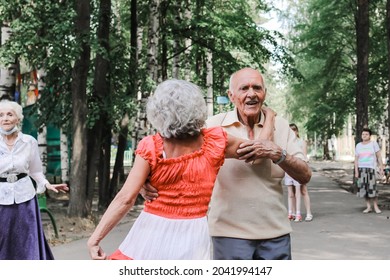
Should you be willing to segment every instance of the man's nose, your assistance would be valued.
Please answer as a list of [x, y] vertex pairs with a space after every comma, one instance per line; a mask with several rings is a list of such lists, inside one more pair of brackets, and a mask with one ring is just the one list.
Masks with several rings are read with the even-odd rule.
[[249, 87], [248, 91], [247, 92], [248, 95], [252, 96], [257, 95], [256, 92], [253, 87]]

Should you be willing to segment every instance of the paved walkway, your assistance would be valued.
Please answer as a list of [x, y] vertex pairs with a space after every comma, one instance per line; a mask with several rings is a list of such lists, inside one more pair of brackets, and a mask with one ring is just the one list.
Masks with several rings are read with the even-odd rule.
[[[333, 181], [317, 172], [313, 172], [312, 181], [308, 184], [314, 218], [312, 222], [292, 223], [293, 230], [292, 237], [292, 245], [293, 259], [298, 260], [390, 260], [390, 252], [389, 248], [390, 242], [390, 210], [384, 209], [382, 214], [371, 213], [367, 214], [362, 213], [365, 207], [365, 201], [346, 191]], [[52, 248], [55, 258], [61, 260], [75, 260], [90, 259], [86, 247], [86, 238], [66, 244], [56, 246]], [[109, 253], [115, 250], [128, 232], [131, 222], [119, 226], [107, 236], [102, 245], [105, 251]]]

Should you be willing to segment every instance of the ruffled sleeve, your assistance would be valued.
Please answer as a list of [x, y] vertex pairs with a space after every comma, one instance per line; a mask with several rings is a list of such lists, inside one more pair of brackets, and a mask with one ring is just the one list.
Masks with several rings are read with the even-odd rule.
[[156, 144], [156, 140], [158, 143], [158, 135], [151, 135], [142, 139], [139, 143], [135, 152], [135, 154], [140, 156], [147, 161], [152, 168], [156, 165], [158, 153], [158, 148]]
[[227, 137], [227, 133], [220, 127], [214, 127], [208, 128], [203, 130], [204, 138], [204, 146], [203, 146], [205, 154], [212, 164], [213, 165], [221, 166], [224, 162], [225, 158], [225, 150], [227, 146], [228, 141]]

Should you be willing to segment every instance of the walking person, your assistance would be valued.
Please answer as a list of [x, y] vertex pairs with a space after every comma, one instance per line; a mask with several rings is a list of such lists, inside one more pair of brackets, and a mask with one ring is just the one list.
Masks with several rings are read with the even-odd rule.
[[[273, 139], [258, 141], [254, 144], [256, 148], [256, 155], [260, 158], [249, 165], [242, 161], [237, 161], [226, 159], [217, 177], [211, 200], [208, 221], [213, 243], [213, 258], [221, 260], [288, 260], [292, 258], [290, 234], [292, 230], [291, 225], [287, 217], [288, 213], [284, 201], [282, 181], [285, 171], [302, 184], [306, 184], [311, 179], [311, 172], [301, 148], [296, 142], [296, 138], [287, 121], [276, 115]], [[266, 96], [266, 88], [262, 74], [256, 69], [244, 68], [231, 75], [229, 86], [228, 95], [235, 108], [231, 111], [210, 117], [207, 121], [207, 127], [221, 127], [230, 134], [240, 138], [252, 140], [257, 139], [264, 128], [265, 117], [262, 109]], [[145, 199], [152, 200], [159, 197], [159, 193], [149, 184], [145, 184], [141, 193]]]
[[[313, 216], [311, 210], [311, 204], [307, 186], [306, 184], [301, 185], [301, 184], [286, 173], [284, 180], [284, 184], [288, 187], [288, 216], [289, 220], [293, 220], [295, 222], [302, 222], [301, 205], [301, 199], [303, 198], [304, 203], [306, 211], [305, 221], [309, 222], [313, 220]], [[307, 161], [307, 144], [304, 140], [300, 138], [298, 128], [296, 124], [292, 123], [289, 126], [294, 132], [297, 138], [297, 142], [301, 147], [305, 156]]]
[[[0, 222], [1, 226], [0, 231], [0, 260], [48, 260], [53, 259], [53, 255], [45, 238], [41, 220], [39, 207], [36, 194], [42, 193], [47, 189], [56, 192], [60, 191], [64, 192], [68, 190], [67, 184], [50, 184], [45, 177], [42, 171], [42, 163], [39, 154], [37, 141], [31, 136], [22, 133], [19, 127], [23, 119], [22, 107], [18, 103], [3, 99], [0, 103]], [[35, 189], [32, 179], [36, 181], [37, 189]]]
[[384, 171], [382, 159], [379, 146], [377, 142], [371, 140], [372, 131], [368, 128], [362, 128], [361, 141], [357, 144], [355, 150], [355, 160], [354, 162], [355, 176], [357, 180], [358, 189], [357, 196], [365, 199], [366, 203], [366, 209], [362, 211], [365, 214], [372, 212], [372, 203], [374, 208], [375, 213], [380, 214], [381, 211], [378, 205], [378, 190], [376, 182], [376, 173], [377, 165], [378, 163], [379, 173], [382, 179], [384, 175]]
[[[88, 242], [89, 253], [92, 259], [210, 259], [210, 240], [206, 214], [217, 174], [227, 157], [251, 161], [255, 160], [255, 141], [248, 142], [241, 150], [239, 146], [244, 140], [228, 135], [221, 127], [204, 128], [207, 112], [207, 108], [201, 90], [194, 84], [180, 80], [167, 80], [159, 85], [147, 102], [147, 118], [159, 133], [143, 138], [137, 146], [135, 162], [127, 179], [122, 188], [109, 206]], [[145, 206], [125, 239], [114, 253], [108, 257], [99, 244], [132, 207], [141, 188], [148, 178], [161, 195], [151, 202], [146, 201]], [[272, 111], [268, 111], [263, 133], [264, 139], [271, 139], [274, 129], [274, 117]], [[236, 189], [244, 190], [240, 185], [236, 185]]]

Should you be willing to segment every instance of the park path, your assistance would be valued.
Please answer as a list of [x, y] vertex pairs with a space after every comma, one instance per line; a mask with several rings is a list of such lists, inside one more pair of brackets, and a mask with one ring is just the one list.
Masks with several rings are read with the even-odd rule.
[[[381, 214], [370, 213], [366, 214], [361, 213], [365, 207], [364, 201], [349, 192], [339, 183], [324, 175], [323, 170], [343, 168], [349, 168], [350, 164], [341, 166], [331, 162], [327, 166], [312, 164], [313, 176], [308, 185], [314, 217], [313, 222], [302, 222], [298, 223], [292, 222], [293, 231], [291, 235], [292, 239], [292, 251], [294, 260], [390, 260], [390, 252], [389, 248], [390, 242], [390, 210], [385, 206]], [[61, 260], [88, 260], [89, 257], [86, 246], [87, 239], [82, 239], [52, 247], [55, 258]], [[102, 243], [104, 250], [109, 253], [114, 251], [126, 235], [133, 222], [126, 222], [115, 228]], [[390, 190], [390, 185], [384, 187]], [[303, 205], [302, 211], [305, 213]]]

